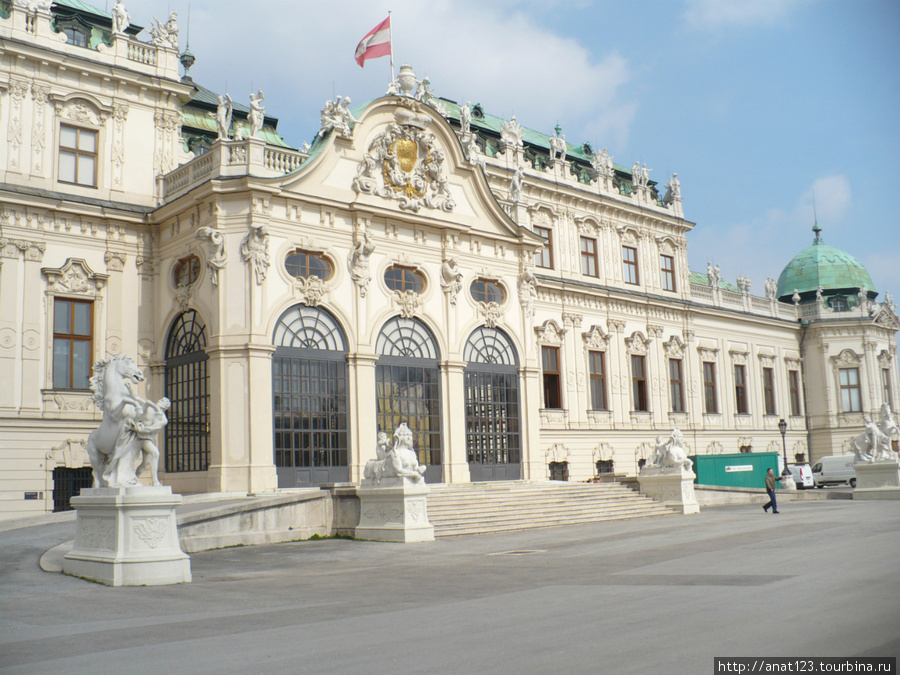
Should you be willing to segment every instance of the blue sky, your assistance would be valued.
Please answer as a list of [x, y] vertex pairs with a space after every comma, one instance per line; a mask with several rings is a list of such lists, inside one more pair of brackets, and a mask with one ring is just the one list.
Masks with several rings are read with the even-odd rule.
[[[352, 59], [357, 42], [392, 10], [396, 66], [409, 61], [420, 77], [428, 74], [436, 94], [462, 102], [481, 102], [489, 112], [508, 117], [514, 113], [521, 124], [549, 133], [558, 121], [569, 141], [608, 148], [618, 165], [629, 166], [638, 159], [652, 169], [651, 178], [662, 183], [676, 170], [681, 180], [686, 217], [697, 225], [688, 236], [690, 268], [704, 271], [707, 260], [720, 264], [724, 278], [732, 282], [740, 273], [752, 277], [754, 293], [761, 294], [766, 276], [777, 277], [784, 265], [812, 240], [813, 200], [825, 242], [850, 252], [867, 267], [882, 300], [886, 290], [900, 298], [900, 227], [892, 190], [900, 184], [900, 6], [895, 0], [647, 0], [641, 3], [534, 0], [264, 0], [251, 6], [236, 0], [190, 0], [190, 48], [198, 59], [191, 73], [196, 81], [246, 103], [251, 89], [264, 88], [268, 114], [280, 118], [279, 131], [295, 146], [317, 133], [321, 107], [334, 93], [351, 96], [355, 104], [383, 95], [389, 80], [389, 59], [373, 60], [362, 69]], [[169, 9], [178, 9], [183, 43], [187, 30], [188, 2], [125, 0], [135, 22], [149, 27], [151, 15], [164, 19]]]

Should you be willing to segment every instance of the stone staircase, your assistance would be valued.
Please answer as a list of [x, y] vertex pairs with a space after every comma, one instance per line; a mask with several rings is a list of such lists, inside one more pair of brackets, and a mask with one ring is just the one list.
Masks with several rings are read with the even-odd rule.
[[512, 481], [463, 484], [433, 484], [428, 499], [428, 517], [435, 530], [435, 536], [479, 534], [653, 516], [674, 515], [674, 511], [618, 483], [585, 483]]

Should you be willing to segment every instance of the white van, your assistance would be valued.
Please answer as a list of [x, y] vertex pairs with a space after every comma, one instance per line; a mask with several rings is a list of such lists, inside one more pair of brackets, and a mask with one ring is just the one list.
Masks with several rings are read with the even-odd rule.
[[854, 455], [850, 454], [827, 456], [816, 462], [812, 468], [813, 480], [816, 488], [821, 488], [826, 485], [847, 484], [855, 488], [856, 484], [855, 470], [853, 465]]
[[[814, 487], [814, 483], [812, 474], [812, 470], [809, 464], [805, 463], [796, 463], [787, 465], [793, 479], [797, 490], [810, 489]], [[778, 475], [783, 475], [783, 461], [781, 457], [778, 458]]]

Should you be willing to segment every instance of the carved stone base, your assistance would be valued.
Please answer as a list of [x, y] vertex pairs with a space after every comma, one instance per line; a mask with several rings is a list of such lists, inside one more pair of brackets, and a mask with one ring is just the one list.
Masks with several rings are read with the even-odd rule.
[[434, 527], [428, 522], [427, 509], [427, 495], [431, 490], [425, 482], [413, 483], [404, 478], [383, 478], [379, 484], [369, 480], [364, 480], [357, 492], [360, 502], [360, 521], [355, 530], [355, 537], [359, 539], [407, 543], [434, 541]]
[[80, 496], [72, 498], [71, 502], [77, 512], [77, 523], [74, 547], [65, 557], [62, 572], [113, 586], [162, 585], [191, 582], [190, 558], [181, 550], [178, 538], [175, 509], [182, 501], [181, 495], [172, 495], [170, 486], [153, 487], [137, 486], [133, 487], [83, 489]]
[[856, 474], [856, 487], [853, 492], [853, 499], [900, 499], [900, 462], [894, 461], [853, 464]]
[[694, 491], [693, 481], [696, 477], [692, 470], [683, 471], [679, 469], [664, 469], [652, 468], [643, 470], [638, 477], [641, 492], [666, 506], [675, 508], [686, 514], [699, 513], [700, 509]]

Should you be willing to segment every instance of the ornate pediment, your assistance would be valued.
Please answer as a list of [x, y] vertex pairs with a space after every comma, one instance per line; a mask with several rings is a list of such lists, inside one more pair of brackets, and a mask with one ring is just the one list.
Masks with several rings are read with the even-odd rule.
[[626, 347], [628, 354], [641, 355], [646, 355], [648, 350], [649, 341], [640, 331], [636, 331], [629, 337], [625, 339]]
[[685, 346], [681, 339], [677, 336], [672, 336], [668, 341], [664, 343], [664, 346], [667, 358], [676, 359], [683, 358]]
[[612, 459], [614, 453], [613, 446], [607, 442], [600, 442], [594, 447], [592, 454], [593, 461], [607, 461]]
[[352, 184], [354, 191], [363, 194], [378, 195], [386, 199], [399, 200], [400, 209], [416, 212], [423, 206], [449, 212], [456, 206], [448, 189], [444, 151], [437, 147], [435, 134], [425, 131], [431, 121], [429, 117], [405, 108], [397, 108], [394, 114], [395, 122], [386, 126], [384, 131], [373, 140], [359, 167]]
[[593, 325], [589, 331], [582, 333], [582, 335], [586, 348], [594, 350], [604, 350], [607, 348], [609, 341], [609, 335], [604, 333], [601, 327], [597, 325]]
[[537, 335], [537, 339], [540, 344], [551, 345], [557, 346], [562, 344], [563, 337], [566, 331], [558, 326], [554, 320], [549, 320], [544, 322], [541, 326], [535, 328]]
[[90, 296], [96, 296], [106, 284], [109, 275], [94, 272], [83, 259], [74, 259], [70, 258], [62, 268], [43, 268], [42, 272], [48, 280], [50, 292], [56, 294], [70, 294]]
[[559, 462], [563, 462], [567, 461], [570, 453], [566, 445], [562, 443], [555, 443], [546, 450], [546, 458], [548, 463]]
[[775, 356], [766, 354], [759, 354], [758, 357], [760, 362], [763, 367], [770, 368], [774, 367], [775, 363]]
[[97, 127], [102, 126], [114, 112], [112, 107], [101, 104], [98, 100], [80, 93], [66, 96], [60, 96], [52, 94], [48, 97], [53, 104], [59, 118], [79, 124]]
[[862, 361], [862, 357], [858, 355], [850, 349], [842, 350], [839, 355], [830, 357], [834, 366], [839, 368], [854, 367], [859, 366]]

